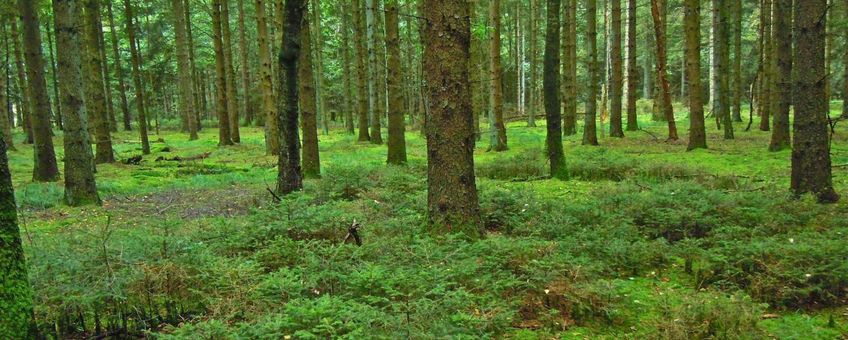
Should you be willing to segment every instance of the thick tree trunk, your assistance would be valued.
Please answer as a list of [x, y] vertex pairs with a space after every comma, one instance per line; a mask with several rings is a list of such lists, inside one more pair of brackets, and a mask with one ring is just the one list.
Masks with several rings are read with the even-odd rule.
[[664, 28], [666, 27], [660, 12], [658, 5], [658, 0], [651, 0], [651, 10], [655, 28], [655, 37], [657, 48], [657, 68], [658, 78], [661, 89], [662, 105], [663, 115], [668, 124], [668, 140], [677, 140], [678, 136], [676, 126], [673, 110], [669, 85], [666, 69], [667, 64], [666, 57], [665, 34]]
[[825, 97], [824, 81], [826, 77], [825, 69], [825, 13], [827, 9], [826, 0], [794, 1], [795, 24], [795, 42], [794, 59], [797, 70], [794, 83], [794, 98], [795, 116], [793, 128], [794, 135], [792, 157], [791, 190], [796, 195], [811, 193], [822, 203], [838, 202], [839, 196], [833, 189], [827, 111], [827, 101]]
[[109, 19], [110, 37], [113, 56], [113, 60], [115, 72], [116, 79], [117, 77], [119, 93], [121, 104], [123, 127], [125, 131], [131, 131], [131, 119], [126, 92], [126, 86], [121, 58], [121, 54], [119, 48], [119, 42], [114, 22], [114, 16], [112, 6], [112, 1], [106, 1], [108, 15]]
[[[100, 57], [100, 36], [102, 32], [99, 25], [101, 21], [99, 0], [84, 0], [85, 8], [85, 57], [84, 68], [86, 74], [84, 84], [87, 101], [85, 105], [84, 111], [94, 125], [96, 149], [94, 160], [96, 164], [105, 163], [110, 163], [115, 161], [112, 145], [110, 123], [106, 103], [105, 93], [103, 85], [102, 61]], [[74, 36], [72, 41], [78, 41]], [[65, 50], [57, 53], [67, 53]]]
[[[62, 104], [65, 110], [64, 151], [65, 151], [64, 164], [65, 200], [68, 205], [75, 206], [100, 203], [94, 176], [94, 165], [87, 123], [86, 107], [83, 102], [83, 86], [80, 53], [81, 42], [78, 30], [79, 24], [75, 21], [82, 16], [78, 11], [82, 6], [75, 0], [57, 0], [55, 20], [59, 79]], [[99, 18], [99, 3], [95, 0], [85, 0], [88, 34], [90, 39], [96, 31], [96, 23]], [[87, 80], [96, 82], [88, 85], [89, 89], [99, 88], [101, 92], [93, 101], [100, 101], [96, 105], [102, 111], [103, 107], [102, 86], [93, 75]], [[88, 54], [98, 55], [96, 47], [89, 46]], [[98, 60], [90, 55], [89, 62], [93, 67]], [[102, 124], [100, 120], [104, 114], [96, 120], [98, 124]], [[108, 137], [108, 119], [105, 128]], [[104, 127], [98, 127], [99, 132]]]
[[702, 98], [700, 62], [700, 19], [701, 7], [700, 0], [684, 0], [684, 7], [685, 56], [686, 66], [686, 76], [688, 83], [690, 119], [689, 140], [687, 150], [692, 150], [700, 148], [707, 148], [706, 139], [704, 112]]
[[175, 30], [175, 43], [178, 65], [178, 72], [180, 96], [179, 101], [179, 106], [180, 116], [184, 117], [187, 124], [189, 135], [189, 140], [194, 140], [198, 139], [196, 117], [194, 113], [194, 96], [192, 87], [190, 63], [187, 42], [186, 23], [184, 20], [183, 0], [171, 0], [171, 6]]
[[610, 137], [624, 137], [622, 122], [622, 91], [623, 85], [622, 56], [621, 35], [622, 37], [621, 18], [621, 0], [610, 0], [611, 4], [611, 13], [610, 44], [609, 48], [610, 52], [610, 64], [611, 72], [610, 91], [609, 91], [611, 111], [610, 118]]
[[17, 206], [15, 200], [14, 188], [11, 177], [5, 139], [0, 139], [0, 244], [4, 245], [0, 249], [0, 270], [3, 274], [0, 278], [0, 300], [3, 308], [0, 308], [0, 338], [7, 339], [35, 339], [39, 338], [33, 312], [33, 293], [29, 283], [27, 268], [17, 217]]
[[503, 92], [502, 79], [501, 50], [501, 37], [500, 0], [491, 0], [490, 5], [489, 19], [491, 27], [490, 49], [491, 93], [491, 115], [494, 120], [490, 122], [492, 129], [492, 134], [491, 138], [490, 149], [494, 151], [503, 151], [507, 150], [507, 137], [503, 117]]
[[547, 132], [546, 137], [546, 147], [550, 168], [551, 176], [557, 178], [566, 178], [565, 162], [562, 145], [562, 133], [560, 108], [560, 55], [560, 0], [547, 0], [547, 23], [545, 39], [544, 70], [543, 82]]
[[265, 5], [264, 0], [256, 0], [257, 31], [259, 48], [258, 50], [260, 66], [260, 74], [262, 93], [262, 102], [263, 114], [265, 118], [265, 126], [266, 154], [275, 155], [279, 154], [279, 132], [277, 124], [276, 97], [273, 90], [272, 79], [272, 72], [270, 51], [271, 42], [268, 41], [268, 26], [265, 13]]
[[59, 173], [52, 137], [50, 110], [50, 104], [44, 72], [44, 62], [42, 52], [42, 43], [39, 25], [38, 11], [35, 7], [35, 2], [28, 0], [19, 0], [18, 3], [23, 25], [24, 47], [28, 83], [31, 96], [31, 122], [34, 140], [34, 156], [35, 162], [33, 172], [33, 181], [58, 181]]
[[386, 29], [387, 69], [388, 75], [387, 79], [388, 101], [388, 144], [387, 163], [399, 165], [407, 163], [405, 136], [405, 122], [403, 108], [403, 75], [401, 65], [401, 54], [399, 36], [398, 0], [388, 0], [387, 4], [386, 19]]
[[627, 38], [626, 75], [627, 79], [626, 86], [627, 92], [626, 96], [627, 126], [627, 131], [639, 131], [637, 111], [637, 85], [638, 78], [637, 51], [636, 47], [637, 29], [637, 13], [636, 0], [627, 0]]
[[369, 73], [369, 82], [371, 110], [370, 124], [371, 128], [370, 133], [370, 139], [373, 144], [383, 144], [381, 132], [381, 121], [385, 115], [386, 111], [386, 102], [385, 97], [386, 89], [384, 39], [382, 22], [383, 12], [377, 9], [382, 7], [379, 0], [367, 0], [366, 3], [368, 34], [369, 39], [368, 43], [370, 72]]
[[299, 105], [300, 109], [302, 141], [302, 169], [304, 177], [311, 178], [316, 178], [320, 177], [320, 161], [318, 144], [316, 94], [313, 71], [311, 34], [308, 9], [304, 8], [304, 17], [302, 21], [300, 37], [300, 46], [298, 64]]
[[774, 21], [777, 65], [778, 69], [774, 79], [777, 83], [777, 106], [774, 112], [774, 125], [769, 147], [769, 151], [778, 151], [791, 146], [790, 133], [790, 107], [792, 103], [792, 70], [793, 66], [792, 55], [792, 0], [775, 0], [775, 8]]
[[126, 24], [126, 32], [130, 46], [132, 70], [135, 93], [135, 100], [138, 113], [138, 122], [142, 146], [143, 154], [150, 154], [150, 149], [148, 137], [148, 127], [146, 110], [144, 98], [144, 90], [142, 82], [142, 75], [140, 67], [140, 55], [136, 43], [133, 8], [131, 0], [124, 0]]
[[300, 144], [298, 130], [298, 105], [299, 101], [298, 86], [298, 63], [300, 52], [301, 29], [307, 0], [287, 0], [284, 9], [283, 45], [279, 58], [279, 84], [280, 94], [283, 98], [278, 107], [278, 122], [281, 144], [278, 162], [277, 192], [282, 195], [301, 190], [303, 186], [303, 177], [300, 156]]
[[225, 84], [226, 88], [227, 108], [230, 132], [230, 137], [233, 143], [240, 143], [239, 120], [239, 109], [237, 91], [235, 83], [235, 76], [232, 46], [231, 31], [229, 21], [229, 0], [221, 0], [221, 15], [220, 19], [225, 67], [226, 79]]
[[357, 108], [358, 122], [357, 126], [358, 130], [358, 141], [363, 142], [370, 140], [369, 131], [369, 102], [368, 71], [368, 53], [366, 47], [366, 30], [364, 16], [364, 8], [361, 0], [351, 0], [353, 12], [355, 30], [354, 38], [357, 81]]
[[468, 7], [464, 0], [424, 0], [422, 16], [429, 19], [422, 27], [424, 48], [423, 60], [428, 102], [441, 104], [430, 106], [426, 131], [428, 158], [428, 208], [431, 231], [438, 233], [461, 232], [471, 238], [478, 238], [481, 232], [479, 207], [473, 161], [474, 140], [473, 121], [469, 91], [470, 87], [468, 73], [470, 30]]
[[598, 145], [596, 122], [598, 90], [598, 86], [597, 37], [597, 7], [596, 0], [587, 0], [586, 3], [587, 41], [587, 52], [588, 58], [587, 67], [587, 71], [589, 75], [588, 94], [586, 109], [583, 139], [582, 143], [585, 145]]
[[227, 71], [226, 54], [223, 39], [223, 33], [222, 0], [212, 0], [212, 7], [213, 37], [213, 46], [215, 55], [216, 77], [216, 109], [218, 118], [219, 132], [219, 146], [233, 145], [233, 141], [231, 135], [230, 120], [229, 115], [234, 114], [230, 109], [232, 106], [228, 100]]

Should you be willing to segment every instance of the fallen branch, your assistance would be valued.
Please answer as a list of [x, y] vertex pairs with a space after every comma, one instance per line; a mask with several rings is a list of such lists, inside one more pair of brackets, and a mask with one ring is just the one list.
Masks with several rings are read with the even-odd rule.
[[362, 241], [360, 236], [358, 233], [358, 229], [359, 229], [361, 225], [355, 220], [354, 220], [352, 225], [348, 228], [348, 233], [345, 237], [343, 241], [343, 243], [347, 243], [351, 236], [353, 238], [358, 247], [362, 245]]

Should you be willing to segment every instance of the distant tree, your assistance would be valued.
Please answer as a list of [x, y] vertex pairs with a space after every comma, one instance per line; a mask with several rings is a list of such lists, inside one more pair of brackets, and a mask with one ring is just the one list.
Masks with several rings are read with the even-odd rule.
[[17, 85], [19, 100], [16, 106], [18, 110], [17, 115], [18, 125], [23, 128], [25, 135], [24, 144], [33, 144], [34, 140], [31, 122], [31, 96], [26, 73], [26, 69], [24, 65], [23, 49], [21, 47], [21, 40], [16, 18], [11, 21], [11, 31], [17, 76]]
[[563, 5], [562, 46], [563, 54], [561, 59], [563, 67], [562, 82], [563, 94], [562, 99], [564, 108], [563, 117], [563, 134], [568, 136], [577, 134], [577, 58], [577, 42], [576, 31], [577, 23], [576, 4], [577, 0], [565, 0]]
[[299, 57], [298, 61], [299, 113], [301, 121], [302, 147], [302, 169], [304, 177], [311, 178], [316, 178], [320, 176], [320, 161], [318, 143], [318, 137], [316, 91], [314, 82], [312, 48], [309, 14], [307, 6], [304, 11], [301, 29]]
[[792, 155], [791, 188], [795, 195], [810, 193], [816, 196], [819, 202], [830, 203], [838, 201], [840, 196], [833, 189], [828, 125], [828, 105], [824, 89], [825, 69], [825, 32], [827, 4], [826, 0], [794, 1], [794, 25], [795, 47], [793, 55], [796, 69], [793, 89], [795, 114], [793, 129], [794, 135]]
[[253, 110], [251, 104], [251, 81], [250, 74], [251, 68], [250, 63], [245, 19], [246, 17], [244, 5], [244, 0], [237, 0], [238, 18], [238, 40], [240, 67], [242, 93], [240, 105], [240, 116], [244, 118], [246, 126], [252, 124], [254, 118]]
[[262, 106], [265, 124], [266, 153], [272, 155], [277, 155], [279, 152], [279, 133], [277, 123], [276, 98], [273, 88], [272, 75], [271, 47], [272, 43], [269, 41], [267, 17], [265, 11], [265, 4], [264, 0], [256, 0], [257, 35], [258, 37], [258, 52], [260, 68], [260, 78], [262, 93]]
[[100, 39], [102, 32], [100, 25], [101, 21], [100, 8], [100, 0], [84, 0], [85, 18], [84, 22], [85, 38], [84, 66], [85, 74], [84, 87], [87, 100], [84, 111], [94, 125], [96, 149], [96, 153], [94, 159], [95, 163], [110, 163], [115, 161], [112, 145], [111, 129], [103, 79]]
[[[59, 81], [62, 105], [65, 109], [65, 119], [64, 144], [65, 200], [68, 205], [75, 206], [100, 203], [94, 176], [94, 163], [89, 132], [86, 108], [84, 104], [82, 70], [80, 55], [86, 52], [80, 50], [81, 43], [78, 29], [82, 16], [80, 3], [73, 0], [57, 1], [57, 9], [55, 19]], [[100, 97], [94, 99], [103, 105], [102, 88], [99, 83], [87, 85], [93, 91], [100, 87]], [[96, 0], [85, 0], [86, 11], [90, 11], [97, 4], [92, 4]], [[93, 59], [90, 54], [97, 49], [88, 47], [89, 62]], [[105, 113], [101, 112], [96, 124], [101, 124], [100, 119], [106, 118]], [[98, 130], [105, 128], [108, 137], [108, 119], [105, 126], [98, 126]], [[91, 22], [87, 23], [90, 38], [92, 34]], [[87, 12], [86, 16], [89, 22], [94, 14]], [[88, 80], [97, 83], [97, 79], [90, 76]], [[88, 71], [96, 71], [90, 69], [100, 67], [89, 67]], [[93, 105], [102, 110], [103, 106]]]
[[777, 65], [778, 69], [775, 76], [777, 94], [776, 98], [778, 102], [774, 114], [774, 123], [769, 148], [770, 152], [782, 150], [791, 146], [790, 133], [790, 107], [792, 103], [792, 31], [792, 0], [775, 0], [774, 21]]
[[150, 149], [148, 135], [148, 128], [145, 102], [143, 98], [144, 94], [140, 56], [137, 45], [135, 27], [134, 23], [135, 19], [132, 2], [129, 0], [124, 0], [126, 28], [126, 32], [129, 44], [130, 44], [131, 60], [133, 78], [135, 94], [135, 100], [137, 108], [137, 118], [142, 146], [142, 154], [150, 154]]
[[278, 124], [280, 131], [280, 152], [278, 158], [277, 192], [283, 195], [301, 190], [303, 186], [303, 176], [300, 156], [300, 143], [298, 129], [298, 112], [299, 94], [298, 63], [301, 45], [301, 31], [303, 24], [306, 0], [285, 0], [284, 15], [283, 43], [279, 58], [279, 92], [282, 97], [278, 102]]
[[223, 51], [225, 71], [225, 79], [227, 106], [227, 117], [229, 120], [230, 138], [233, 143], [240, 143], [239, 118], [239, 109], [237, 91], [235, 83], [234, 58], [232, 47], [232, 35], [230, 27], [229, 4], [229, 0], [221, 0], [220, 18], [222, 37]]
[[761, 30], [760, 41], [762, 54], [761, 61], [762, 67], [760, 87], [759, 104], [760, 123], [758, 128], [762, 131], [770, 131], [770, 120], [775, 103], [774, 96], [774, 67], [773, 58], [774, 54], [772, 34], [772, 2], [775, 0], [762, 0], [760, 12], [762, 26]]
[[666, 38], [664, 29], [666, 26], [661, 15], [658, 0], [651, 0], [651, 10], [654, 23], [654, 30], [657, 49], [656, 53], [657, 57], [657, 67], [658, 79], [660, 86], [662, 101], [661, 107], [664, 113], [663, 115], [668, 124], [668, 140], [677, 140], [678, 136], [675, 121], [672, 104], [671, 97], [666, 68], [667, 64], [666, 59]]
[[131, 124], [131, 119], [128, 102], [126, 94], [126, 87], [123, 67], [121, 60], [120, 45], [116, 30], [112, 4], [112, 0], [107, 0], [106, 4], [108, 16], [110, 33], [110, 38], [112, 50], [115, 73], [115, 79], [117, 77], [119, 94], [121, 102], [121, 106], [123, 127], [125, 131], [129, 131], [132, 129]]
[[351, 49], [350, 45], [351, 41], [350, 32], [352, 26], [350, 16], [350, 11], [344, 11], [340, 12], [341, 22], [339, 29], [341, 36], [340, 41], [342, 45], [342, 71], [344, 91], [343, 94], [345, 131], [350, 135], [355, 135], [354, 113], [355, 109], [356, 91], [354, 88], [354, 75], [352, 70]]
[[34, 140], [34, 156], [35, 162], [33, 172], [33, 180], [43, 182], [59, 180], [59, 173], [52, 137], [50, 110], [50, 104], [44, 72], [44, 61], [42, 53], [42, 43], [39, 22], [39, 17], [35, 2], [28, 0], [19, 0], [18, 4], [23, 26], [23, 37], [28, 84], [31, 97], [31, 122]]
[[371, 107], [371, 120], [370, 141], [374, 144], [383, 144], [381, 120], [386, 116], [386, 77], [385, 66], [386, 68], [384, 29], [383, 25], [384, 21], [381, 0], [367, 0], [368, 8], [366, 9], [370, 19], [369, 24], [369, 41], [371, 44], [369, 47], [369, 53], [371, 60], [371, 73], [369, 79], [372, 84], [373, 105]]
[[638, 52], [636, 47], [637, 31], [637, 23], [638, 19], [636, 0], [627, 0], [627, 14], [626, 73], [627, 80], [626, 85], [627, 92], [626, 99], [627, 123], [627, 131], [635, 131], [639, 130], [636, 104], [638, 95], [637, 90], [638, 73], [637, 56]]
[[718, 73], [718, 89], [716, 92], [717, 97], [714, 101], [715, 114], [721, 121], [724, 133], [724, 139], [733, 139], [734, 135], [730, 108], [731, 102], [730, 83], [731, 79], [730, 74], [730, 21], [731, 1], [718, 1], [718, 23], [716, 34], [716, 47], [717, 51], [716, 62]]
[[219, 131], [219, 146], [233, 145], [233, 141], [231, 135], [230, 120], [229, 115], [234, 113], [230, 111], [227, 87], [227, 62], [223, 39], [222, 10], [223, 5], [222, 0], [212, 0], [213, 47], [215, 56], [216, 82], [216, 109], [218, 117]]
[[701, 52], [700, 43], [700, 18], [701, 9], [700, 0], [684, 0], [684, 24], [685, 44], [686, 76], [688, 82], [690, 121], [688, 150], [690, 150], [707, 147], [706, 141], [705, 122], [703, 104], [701, 96], [702, 92], [701, 84], [700, 57]]
[[[843, 48], [843, 89], [842, 98], [843, 100], [842, 117], [848, 118], [848, 29], [842, 29], [844, 45]], [[848, 4], [843, 4], [843, 20], [848, 21]]]
[[405, 135], [405, 121], [403, 109], [403, 71], [401, 65], [401, 54], [399, 33], [398, 0], [388, 0], [385, 20], [386, 30], [387, 69], [388, 75], [387, 79], [388, 101], [388, 146], [387, 163], [401, 165], [407, 162]]
[[366, 32], [364, 16], [364, 9], [362, 4], [362, 0], [351, 0], [354, 25], [355, 29], [354, 31], [355, 59], [357, 79], [357, 108], [358, 122], [357, 126], [358, 130], [358, 141], [362, 142], [370, 140], [369, 129], [369, 122], [368, 118], [369, 112], [368, 75], [368, 55], [366, 47]]
[[589, 78], [588, 91], [588, 96], [586, 104], [586, 109], [583, 140], [583, 145], [598, 145], [596, 126], [598, 87], [597, 36], [597, 0], [586, 0], [586, 13], [585, 13], [587, 25], [587, 67]]
[[[6, 76], [10, 73], [8, 69], [9, 65], [9, 62], [4, 62], [2, 66], [0, 66], [0, 81], [0, 110], [3, 114], [0, 117], [0, 133], [2, 133], [2, 138], [5, 142], [8, 150], [15, 150], [12, 129], [12, 121], [10, 118], [8, 109], [11, 99], [7, 94], [8, 89], [11, 88], [11, 84], [8, 84], [9, 77]], [[6, 29], [7, 25], [7, 20], [4, 18], [0, 18], [0, 35], [2, 35], [4, 42], [8, 43], [7, 33]], [[8, 48], [5, 61], [8, 61]]]
[[622, 90], [623, 86], [622, 53], [622, 46], [621, 38], [622, 34], [621, 5], [621, 0], [610, 0], [611, 7], [610, 10], [611, 17], [610, 40], [610, 70], [611, 74], [610, 81], [610, 89], [609, 93], [610, 99], [610, 137], [624, 137], [622, 122]]
[[742, 100], [744, 93], [744, 86], [742, 78], [742, 61], [744, 57], [742, 47], [742, 30], [743, 12], [742, 1], [732, 1], [733, 11], [733, 27], [734, 51], [733, 80], [732, 116], [733, 122], [742, 122], [741, 112]]
[[565, 163], [562, 144], [562, 133], [560, 107], [560, 36], [560, 0], [547, 0], [547, 24], [545, 36], [544, 69], [543, 82], [547, 132], [546, 139], [546, 148], [550, 165], [550, 169], [552, 177], [565, 177]]
[[175, 30], [175, 43], [177, 58], [178, 80], [180, 93], [178, 105], [181, 117], [186, 121], [189, 134], [189, 140], [194, 140], [198, 139], [196, 118], [194, 114], [194, 99], [192, 84], [190, 62], [183, 5], [183, 0], [171, 0], [171, 9]]
[[426, 130], [428, 161], [428, 210], [431, 229], [435, 233], [460, 232], [474, 239], [480, 236], [480, 212], [474, 170], [474, 135], [468, 71], [470, 34], [469, 9], [465, 0], [423, 0], [422, 16], [429, 19], [422, 27], [424, 51], [423, 60], [424, 77], [427, 84], [426, 94], [430, 103], [442, 103], [431, 106]]
[[507, 137], [503, 117], [503, 95], [502, 76], [501, 53], [501, 21], [500, 0], [491, 0], [489, 11], [489, 24], [491, 25], [490, 50], [490, 70], [491, 74], [490, 81], [491, 86], [490, 95], [490, 103], [491, 107], [490, 122], [492, 130], [490, 145], [490, 149], [494, 151], [503, 151], [507, 150]]

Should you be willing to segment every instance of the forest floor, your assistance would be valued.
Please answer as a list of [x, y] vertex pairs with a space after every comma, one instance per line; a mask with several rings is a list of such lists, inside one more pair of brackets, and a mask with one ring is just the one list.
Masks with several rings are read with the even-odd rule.
[[[339, 131], [319, 136], [323, 178], [306, 180], [305, 190], [275, 203], [266, 188], [274, 188], [276, 158], [264, 155], [263, 134], [259, 128], [242, 128], [242, 145], [218, 149], [216, 128], [204, 128], [198, 141], [187, 142], [186, 135], [167, 130], [140, 164], [99, 164], [97, 178], [103, 207], [70, 208], [61, 204], [62, 183], [31, 183], [32, 147], [19, 144], [9, 153], [36, 302], [36, 314], [43, 331], [62, 338], [108, 333], [169, 338], [482, 338], [548, 339], [619, 338], [845, 338], [848, 334], [848, 126], [839, 126], [833, 142], [834, 184], [843, 202], [827, 206], [789, 198], [790, 151], [767, 152], [769, 132], [743, 131], [745, 124], [736, 124], [737, 140], [725, 141], [709, 120], [708, 150], [685, 152], [685, 140], [666, 144], [663, 124], [642, 116], [642, 131], [628, 132], [626, 139], [601, 138], [601, 147], [580, 146], [580, 136], [568, 136], [564, 142], [570, 180], [546, 179], [543, 120], [533, 129], [520, 122], [508, 125], [509, 152], [486, 152], [487, 140], [479, 141], [475, 156], [486, 237], [473, 243], [458, 237], [433, 237], [423, 231], [426, 209], [426, 150], [419, 131], [407, 131], [409, 163], [406, 167], [385, 166], [386, 147], [362, 143]], [[117, 133], [115, 149], [121, 160], [141, 153], [135, 131]], [[362, 247], [344, 241], [354, 220], [361, 225]], [[208, 158], [189, 161], [154, 161], [158, 158], [191, 157], [208, 153]], [[687, 136], [688, 121], [679, 121], [680, 136]], [[58, 157], [62, 158], [61, 137], [56, 137]]]

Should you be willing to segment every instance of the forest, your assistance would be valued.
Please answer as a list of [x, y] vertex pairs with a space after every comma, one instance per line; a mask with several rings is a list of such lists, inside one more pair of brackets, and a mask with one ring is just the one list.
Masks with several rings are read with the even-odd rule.
[[7, 0], [0, 2], [0, 192], [0, 339], [848, 339], [848, 202], [848, 131], [848, 44], [848, 0]]

